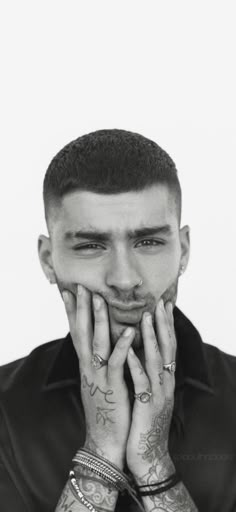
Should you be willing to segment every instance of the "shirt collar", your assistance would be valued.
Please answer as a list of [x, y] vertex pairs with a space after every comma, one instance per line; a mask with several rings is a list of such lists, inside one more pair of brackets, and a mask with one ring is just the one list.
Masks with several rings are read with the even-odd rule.
[[[176, 307], [174, 309], [174, 320], [177, 342], [176, 373], [176, 386], [177, 390], [187, 384], [206, 392], [212, 393], [212, 380], [203, 342], [199, 333], [187, 317]], [[57, 389], [73, 385], [78, 385], [79, 381], [79, 367], [78, 360], [70, 334], [69, 332], [68, 335], [53, 345], [45, 375], [43, 382], [43, 390]]]

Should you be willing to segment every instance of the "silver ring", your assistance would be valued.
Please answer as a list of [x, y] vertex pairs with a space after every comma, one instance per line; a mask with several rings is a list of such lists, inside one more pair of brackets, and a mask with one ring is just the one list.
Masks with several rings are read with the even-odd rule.
[[176, 369], [176, 363], [177, 362], [173, 361], [168, 364], [164, 364], [163, 366], [163, 370], [165, 370], [169, 372], [169, 373], [173, 375], [175, 373]]
[[95, 353], [92, 357], [91, 360], [91, 365], [96, 369], [100, 369], [102, 367], [107, 365], [108, 364], [108, 360], [103, 359], [100, 355]]
[[140, 402], [145, 403], [149, 402], [152, 395], [152, 393], [148, 391], [144, 391], [146, 392], [137, 393], [139, 394], [134, 394], [134, 398], [139, 400]]

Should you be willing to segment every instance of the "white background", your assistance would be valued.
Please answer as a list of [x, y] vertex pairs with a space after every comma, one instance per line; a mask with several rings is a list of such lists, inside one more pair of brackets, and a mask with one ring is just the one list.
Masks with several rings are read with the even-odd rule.
[[235, 49], [236, 43], [234, 1], [118, 0], [81, 1], [65, 0], [15, 1], [7, 0], [1, 8], [1, 92], [0, 97], [1, 149], [0, 153], [1, 193], [0, 200], [1, 214], [1, 331], [0, 364], [23, 356], [39, 344], [65, 335], [68, 329], [64, 308], [56, 288], [49, 285], [40, 268], [37, 253], [37, 238], [39, 233], [46, 233], [43, 213], [42, 190], [43, 177], [50, 160], [61, 147], [78, 136], [96, 129], [117, 127], [139, 132], [153, 139], [171, 154], [178, 167], [184, 198], [183, 223], [190, 224], [192, 241], [191, 260], [187, 272], [181, 279], [178, 304], [200, 330], [204, 340], [236, 355], [235, 296], [235, 247], [235, 113]]

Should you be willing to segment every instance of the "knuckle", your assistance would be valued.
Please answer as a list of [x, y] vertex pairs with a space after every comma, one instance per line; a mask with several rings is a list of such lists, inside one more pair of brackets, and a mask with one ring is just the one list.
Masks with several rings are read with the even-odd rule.
[[82, 339], [86, 336], [86, 328], [82, 325], [77, 325], [76, 329], [74, 331], [76, 336], [79, 340]]
[[93, 341], [93, 350], [95, 351], [99, 351], [99, 350], [101, 347], [101, 343], [99, 343], [99, 340], [95, 339]]

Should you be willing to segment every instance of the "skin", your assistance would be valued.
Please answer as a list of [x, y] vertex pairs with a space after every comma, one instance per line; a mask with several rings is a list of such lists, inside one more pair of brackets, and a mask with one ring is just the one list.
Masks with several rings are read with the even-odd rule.
[[[39, 256], [43, 270], [50, 281], [57, 284], [60, 293], [65, 289], [71, 291], [76, 297], [76, 286], [78, 282], [92, 292], [96, 292], [104, 298], [107, 303], [114, 298], [122, 302], [143, 299], [145, 303], [145, 309], [154, 316], [155, 307], [161, 296], [165, 302], [170, 299], [174, 305], [177, 297], [178, 279], [181, 265], [186, 269], [189, 256], [189, 227], [185, 226], [180, 229], [174, 200], [165, 186], [156, 185], [139, 192], [131, 192], [114, 195], [102, 195], [84, 191], [76, 191], [64, 197], [61, 205], [52, 216], [53, 220], [49, 227], [50, 237], [41, 235], [38, 242]], [[74, 240], [66, 243], [64, 239], [65, 233], [70, 230], [76, 231], [80, 229], [86, 230], [92, 229], [112, 232], [112, 241], [103, 243], [88, 239], [87, 243], [98, 243], [97, 248], [77, 250], [78, 246], [86, 244], [86, 240]], [[148, 236], [129, 241], [127, 237], [127, 231], [145, 226], [167, 225], [171, 227], [171, 235]], [[111, 336], [111, 342], [114, 346], [126, 325], [117, 321], [110, 306], [108, 305]], [[140, 350], [143, 346], [140, 321], [135, 327], [134, 348]], [[142, 287], [137, 287], [140, 279], [144, 280]], [[142, 240], [153, 240], [147, 243]]]
[[[181, 265], [186, 268], [189, 255], [189, 229], [186, 225], [180, 230], [174, 201], [165, 186], [154, 186], [140, 192], [106, 196], [82, 191], [66, 195], [49, 228], [50, 237], [39, 236], [39, 255], [44, 272], [51, 282], [56, 283], [64, 300], [72, 338], [81, 368], [81, 390], [86, 422], [86, 447], [114, 463], [122, 469], [125, 459], [137, 483], [141, 485], [163, 480], [175, 470], [168, 451], [168, 440], [174, 400], [174, 376], [163, 370], [163, 363], [175, 360], [176, 344], [172, 311], [177, 297], [178, 279]], [[175, 510], [192, 511], [196, 510], [182, 483], [175, 485], [176, 495], [174, 502], [168, 492], [142, 499], [146, 511]], [[90, 501], [101, 496], [96, 504], [99, 510], [114, 510], [118, 491], [108, 492], [101, 481], [93, 483], [94, 490], [91, 494], [91, 480], [80, 467], [77, 479], [85, 495]], [[129, 335], [125, 336], [127, 321], [119, 320], [108, 303], [112, 297], [123, 302], [144, 299], [145, 303], [140, 320], [133, 323]], [[65, 240], [65, 232], [82, 230], [110, 232], [110, 240]], [[127, 236], [128, 230], [157, 226], [168, 226], [168, 231], [132, 239]], [[136, 394], [148, 390], [153, 392], [149, 402], [144, 404], [137, 400], [133, 402], [129, 396], [131, 382]], [[108, 365], [98, 370], [91, 365], [91, 357], [95, 351], [108, 361]], [[76, 495], [68, 484], [63, 493], [69, 501]], [[71, 508], [76, 511], [85, 510], [83, 505], [77, 503]], [[129, 371], [130, 381], [124, 374], [125, 363]], [[61, 511], [65, 505], [59, 502], [57, 510]], [[95, 307], [95, 298], [99, 299], [99, 308]], [[86, 481], [89, 485], [90, 497], [86, 488]], [[85, 243], [94, 244], [84, 249]], [[144, 283], [138, 287], [141, 278]], [[148, 311], [150, 321], [145, 317]], [[82, 252], [77, 249], [83, 245]], [[167, 505], [162, 499], [167, 498]]]

